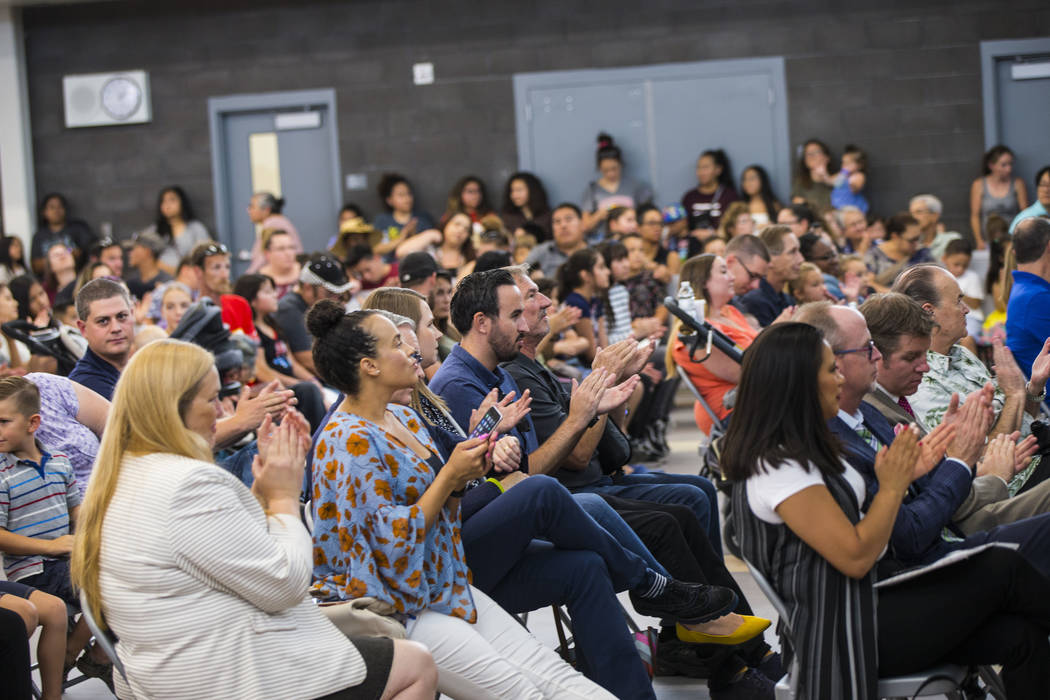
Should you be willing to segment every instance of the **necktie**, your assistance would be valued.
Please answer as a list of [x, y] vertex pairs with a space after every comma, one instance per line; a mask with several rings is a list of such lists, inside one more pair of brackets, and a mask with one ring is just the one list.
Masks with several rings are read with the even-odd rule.
[[856, 429], [857, 434], [876, 452], [880, 449], [881, 445], [870, 430], [862, 422]]
[[911, 406], [906, 397], [902, 396], [898, 400], [898, 405], [910, 416], [914, 419], [915, 415]]

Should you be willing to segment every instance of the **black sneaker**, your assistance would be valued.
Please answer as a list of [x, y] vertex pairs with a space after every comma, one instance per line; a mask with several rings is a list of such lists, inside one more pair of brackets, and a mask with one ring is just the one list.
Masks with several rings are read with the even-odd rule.
[[738, 602], [735, 592], [727, 588], [703, 584], [685, 583], [669, 578], [662, 594], [649, 598], [644, 598], [631, 591], [630, 596], [634, 608], [639, 614], [664, 619], [664, 618], [687, 624], [698, 624], [712, 620], [731, 612]]
[[709, 682], [709, 691], [711, 700], [775, 700], [775, 683], [754, 668], [748, 668], [742, 675], [723, 687], [719, 688], [712, 688]]
[[702, 658], [697, 654], [696, 645], [685, 643], [674, 638], [660, 641], [654, 661], [654, 672], [656, 676], [682, 676], [701, 679], [706, 679], [711, 677], [723, 659], [719, 659], [714, 665], [709, 659]]

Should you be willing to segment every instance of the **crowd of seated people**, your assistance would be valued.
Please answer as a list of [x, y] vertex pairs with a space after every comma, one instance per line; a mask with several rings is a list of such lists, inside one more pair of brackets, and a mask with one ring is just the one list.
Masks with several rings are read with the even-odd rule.
[[[95, 235], [59, 193], [45, 196], [27, 257], [21, 238], [0, 239], [1, 443], [0, 544], [8, 580], [0, 586], [0, 608], [16, 613], [29, 634], [41, 627], [37, 652], [44, 697], [58, 697], [71, 666], [133, 696], [434, 697], [651, 697], [654, 672], [706, 677], [712, 698], [768, 698], [786, 668], [724, 563], [717, 491], [706, 477], [651, 471], [668, 453], [667, 433], [679, 367], [728, 431], [717, 450], [728, 491], [734, 543], [787, 597], [804, 697], [870, 697], [873, 679], [949, 661], [998, 664], [1016, 697], [1045, 697], [1050, 557], [1050, 440], [1038, 421], [1050, 369], [1050, 166], [1037, 173], [1033, 205], [1005, 147], [989, 150], [972, 191], [971, 231], [947, 231], [939, 198], [920, 193], [886, 219], [872, 215], [865, 151], [849, 145], [834, 168], [831, 151], [817, 139], [804, 143], [790, 197], [781, 204], [762, 165], [749, 165], [736, 182], [727, 153], [711, 147], [696, 159], [696, 186], [664, 207], [604, 132], [598, 138], [597, 174], [577, 202], [554, 203], [533, 173], [511, 174], [497, 203], [473, 174], [455, 182], [440, 218], [428, 215], [405, 176], [389, 172], [378, 185], [384, 212], [372, 220], [348, 203], [326, 250], [308, 251], [275, 194], [254, 193], [247, 214], [259, 229], [248, 274], [233, 278], [230, 251], [211, 236], [178, 185], [160, 191], [152, 223], [122, 242]], [[662, 302], [688, 281], [709, 323], [745, 352], [743, 366], [718, 348], [689, 348]], [[547, 605], [565, 605], [575, 624], [575, 669], [509, 616]], [[80, 608], [75, 581], [95, 616], [116, 635], [127, 676], [115, 675], [79, 617], [66, 634], [66, 607]], [[985, 546], [961, 562], [880, 590], [877, 612], [872, 585], [902, 569]], [[614, 595], [622, 590], [638, 613], [661, 618], [661, 628], [631, 638]], [[380, 618], [384, 632], [341, 633], [339, 614]], [[931, 639], [945, 607], [976, 597], [981, 603], [952, 618], [949, 637]], [[233, 351], [208, 345], [205, 322], [216, 315]], [[842, 642], [855, 651], [833, 664], [818, 664], [822, 648]], [[484, 434], [473, 430], [492, 407], [503, 417]], [[829, 624], [845, 602], [855, 626]], [[309, 503], [313, 532], [302, 526], [300, 500]], [[698, 405], [695, 422], [709, 434], [712, 420]], [[48, 498], [19, 509], [38, 486]], [[250, 642], [259, 652], [246, 664], [239, 649]]]

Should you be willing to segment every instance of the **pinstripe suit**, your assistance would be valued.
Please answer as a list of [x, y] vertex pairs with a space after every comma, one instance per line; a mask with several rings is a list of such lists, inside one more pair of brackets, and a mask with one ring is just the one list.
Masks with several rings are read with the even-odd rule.
[[350, 642], [329, 623], [306, 596], [312, 569], [310, 537], [298, 518], [284, 515], [267, 518], [255, 498], [236, 478], [212, 464], [172, 455], [125, 457], [117, 488], [104, 519], [100, 559], [100, 581], [105, 619], [120, 640], [117, 647], [128, 674], [129, 687], [116, 678], [121, 697], [234, 698], [315, 698], [361, 682], [366, 672], [362, 658]]

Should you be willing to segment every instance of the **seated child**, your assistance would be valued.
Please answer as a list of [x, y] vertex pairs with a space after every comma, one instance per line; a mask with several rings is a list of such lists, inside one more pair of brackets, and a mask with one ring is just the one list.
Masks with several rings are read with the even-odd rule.
[[801, 265], [797, 278], [789, 282], [789, 290], [799, 305], [812, 302], [829, 300], [829, 295], [825, 288], [823, 275], [818, 267], [814, 263], [806, 262]]
[[[4, 568], [8, 580], [48, 593], [79, 609], [79, 602], [70, 578], [69, 557], [74, 541], [71, 531], [75, 526], [82, 498], [70, 462], [64, 455], [47, 453], [35, 436], [40, 424], [40, 394], [36, 385], [22, 377], [0, 378], [0, 526], [0, 550], [4, 555]], [[73, 629], [65, 648], [65, 668], [71, 668], [75, 663], [84, 675], [101, 677], [111, 683], [111, 669], [101, 648], [93, 647], [77, 660], [78, 655], [88, 644], [92, 634], [82, 617]]]
[[984, 320], [984, 313], [982, 307], [984, 293], [979, 275], [969, 267], [972, 258], [973, 248], [969, 241], [959, 238], [950, 241], [945, 248], [941, 262], [956, 279], [960, 287], [964, 301], [970, 310], [966, 317], [967, 334], [974, 338], [980, 337]]

